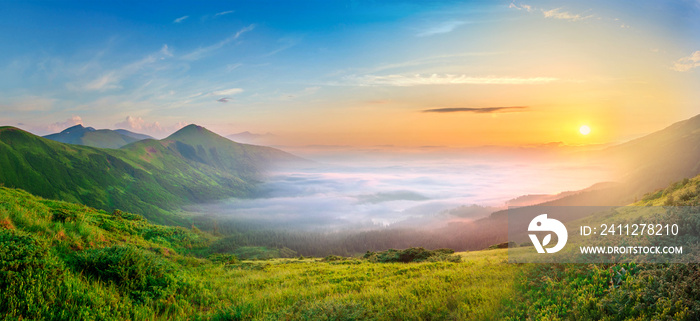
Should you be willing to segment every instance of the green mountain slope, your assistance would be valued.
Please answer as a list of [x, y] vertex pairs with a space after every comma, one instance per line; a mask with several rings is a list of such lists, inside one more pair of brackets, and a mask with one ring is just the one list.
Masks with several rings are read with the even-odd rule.
[[[179, 159], [185, 160], [194, 167], [200, 168], [204, 166], [229, 173], [233, 173], [247, 179], [255, 179], [260, 174], [259, 169], [269, 169], [277, 164], [288, 164], [303, 163], [307, 161], [288, 153], [269, 147], [237, 143], [216, 134], [203, 127], [195, 125], [188, 125], [166, 138], [156, 143], [152, 140], [141, 141], [126, 146], [122, 149], [139, 155], [143, 159], [152, 160], [153, 153], [162, 154], [166, 151]], [[167, 160], [162, 158], [154, 160], [164, 169], [171, 165]]]
[[84, 127], [80, 124], [66, 129], [59, 133], [43, 136], [45, 138], [64, 143], [102, 148], [107, 148], [116, 149], [128, 144], [145, 139], [152, 139], [152, 137], [146, 135], [135, 133], [125, 130], [114, 130], [104, 129], [96, 130], [91, 127]]
[[[262, 147], [241, 145], [229, 141], [230, 147], [210, 132], [201, 137], [187, 132], [178, 132], [175, 140], [148, 140], [137, 142], [119, 150], [105, 149], [65, 144], [42, 138], [12, 127], [0, 127], [0, 182], [6, 186], [21, 188], [39, 196], [75, 202], [106, 210], [120, 209], [141, 213], [155, 222], [168, 223], [182, 223], [181, 219], [172, 213], [182, 205], [230, 197], [243, 197], [251, 195], [254, 191], [256, 182], [269, 164], [298, 158], [283, 152]], [[198, 161], [197, 150], [206, 148], [205, 152]], [[185, 143], [180, 140], [196, 142], [196, 147]]]
[[600, 156], [618, 162], [625, 175], [623, 179], [630, 187], [629, 195], [640, 195], [658, 188], [662, 188], [672, 183], [685, 178], [690, 178], [700, 174], [700, 114], [689, 119], [677, 122], [664, 129], [634, 140], [602, 150]]
[[197, 230], [153, 225], [137, 215], [116, 211], [111, 213], [65, 202], [42, 199], [20, 190], [0, 188], [0, 320], [379, 320], [418, 319], [445, 320], [484, 319], [498, 312], [502, 300], [513, 292], [512, 286], [518, 266], [506, 263], [506, 251], [500, 250], [460, 254], [463, 262], [428, 261], [419, 263], [375, 263], [371, 260], [334, 257], [324, 259], [281, 259], [265, 261], [239, 261], [232, 255], [208, 255], [207, 247], [215, 237]]

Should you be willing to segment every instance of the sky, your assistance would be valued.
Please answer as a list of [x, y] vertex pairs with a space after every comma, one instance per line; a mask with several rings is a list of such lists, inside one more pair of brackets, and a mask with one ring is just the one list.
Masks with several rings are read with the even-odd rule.
[[[161, 138], [192, 122], [224, 135], [246, 131], [273, 136], [273, 144], [283, 146], [472, 146], [493, 145], [516, 146], [560, 142], [567, 145], [603, 144], [619, 142], [644, 135], [700, 113], [700, 1], [229, 1], [193, 2], [163, 1], [2, 1], [0, 5], [0, 123], [46, 135], [79, 123], [97, 128], [123, 128]], [[589, 136], [578, 133], [583, 124], [591, 128]]]

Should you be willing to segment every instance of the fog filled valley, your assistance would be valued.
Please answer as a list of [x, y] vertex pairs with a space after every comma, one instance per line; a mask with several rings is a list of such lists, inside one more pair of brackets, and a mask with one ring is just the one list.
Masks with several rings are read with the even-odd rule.
[[[186, 207], [201, 228], [225, 235], [234, 234], [221, 242], [241, 243], [247, 246], [285, 246], [305, 256], [354, 255], [369, 251], [408, 247], [449, 248], [460, 250], [478, 250], [506, 240], [504, 222], [491, 222], [486, 219], [494, 212], [517, 206], [531, 205], [563, 197], [560, 192], [575, 192], [614, 178], [611, 165], [590, 160], [584, 152], [569, 152], [565, 155], [546, 149], [523, 152], [513, 149], [494, 155], [487, 155], [478, 151], [401, 151], [390, 156], [363, 151], [347, 150], [316, 151], [307, 156], [302, 150], [295, 153], [320, 160], [306, 166], [284, 171], [278, 169], [268, 174], [258, 186], [254, 198], [236, 198]], [[222, 250], [231, 248], [221, 243]]]

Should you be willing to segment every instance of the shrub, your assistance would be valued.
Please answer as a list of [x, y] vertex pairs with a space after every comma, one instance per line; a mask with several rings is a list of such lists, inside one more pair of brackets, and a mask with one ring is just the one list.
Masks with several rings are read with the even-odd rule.
[[321, 260], [324, 262], [330, 262], [347, 260], [347, 258], [341, 256], [333, 255], [328, 255]]
[[442, 261], [457, 262], [461, 261], [461, 257], [453, 254], [455, 250], [447, 249], [439, 249], [431, 251], [420, 247], [418, 248], [410, 248], [403, 250], [390, 249], [382, 252], [373, 252], [367, 251], [363, 257], [373, 262], [387, 263], [396, 262], [408, 263], [411, 262], [438, 261]]
[[136, 301], [143, 302], [153, 299], [157, 299], [173, 293], [176, 286], [176, 281], [173, 274], [174, 268], [171, 263], [151, 253], [146, 252], [133, 246], [124, 246], [120, 245], [101, 249], [88, 250], [75, 254], [74, 266], [79, 270], [104, 282], [112, 282]]
[[56, 288], [62, 279], [65, 271], [64, 266], [50, 254], [47, 246], [33, 236], [14, 229], [0, 229], [0, 315], [10, 315], [39, 316], [45, 313], [55, 301], [55, 291], [48, 291]]

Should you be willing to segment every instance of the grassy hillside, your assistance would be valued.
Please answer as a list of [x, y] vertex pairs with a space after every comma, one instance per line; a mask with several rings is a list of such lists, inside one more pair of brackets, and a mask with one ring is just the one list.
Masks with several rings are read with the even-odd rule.
[[[270, 147], [242, 144], [231, 141], [212, 132], [203, 127], [195, 125], [188, 125], [156, 144], [151, 140], [142, 141], [123, 147], [127, 151], [137, 153], [141, 159], [146, 159], [152, 163], [153, 150], [161, 152], [160, 156], [166, 154], [185, 161], [195, 167], [205, 166], [246, 179], [256, 179], [262, 170], [268, 169], [276, 164], [284, 163], [307, 162], [302, 159], [288, 153]], [[165, 169], [171, 166], [169, 158], [155, 159]]]
[[40, 196], [80, 203], [106, 210], [120, 209], [141, 213], [151, 220], [162, 223], [182, 223], [181, 219], [171, 214], [182, 205], [230, 197], [245, 197], [253, 192], [260, 173], [273, 163], [297, 158], [289, 154], [270, 148], [237, 144], [198, 127], [198, 133], [189, 133], [189, 126], [164, 141], [148, 140], [137, 142], [119, 150], [103, 149], [65, 144], [42, 138], [12, 127], [0, 127], [0, 182], [6, 186], [21, 188]]
[[626, 176], [623, 180], [629, 184], [630, 195], [641, 195], [655, 189], [664, 187], [674, 182], [700, 174], [700, 161], [697, 156], [700, 155], [700, 114], [691, 118], [675, 123], [664, 129], [645, 136], [601, 151], [599, 156], [611, 159], [619, 163]]
[[512, 285], [518, 266], [506, 264], [505, 250], [462, 253], [462, 262], [376, 263], [372, 260], [331, 257], [324, 259], [280, 259], [265, 261], [239, 261], [228, 254], [208, 256], [208, 245], [217, 238], [197, 230], [153, 225], [137, 215], [117, 211], [110, 213], [70, 203], [43, 199], [15, 189], [0, 188], [0, 314], [4, 320], [28, 319], [135, 320], [171, 319], [234, 320], [397, 320], [488, 320], [497, 313], [502, 301], [512, 294]]
[[80, 124], [66, 129], [59, 133], [43, 136], [45, 138], [64, 143], [102, 148], [117, 149], [128, 144], [145, 139], [153, 139], [150, 136], [134, 133], [124, 130], [114, 130], [104, 129], [96, 130], [91, 127], [84, 127]]
[[[230, 254], [218, 252], [211, 247], [223, 238], [193, 229], [152, 225], [138, 215], [117, 211], [111, 213], [69, 203], [43, 199], [17, 189], [0, 188], [0, 313], [6, 321], [20, 318], [106, 320], [192, 319], [197, 320], [489, 320], [697, 320], [700, 312], [700, 264], [508, 264], [506, 249], [460, 253], [461, 262], [428, 259], [420, 263], [381, 263], [401, 260], [407, 252], [368, 253], [365, 259], [335, 257], [240, 261]], [[695, 205], [699, 202], [700, 176], [677, 183], [647, 196], [634, 205], [679, 204]]]
[[[700, 264], [646, 264], [623, 263], [619, 264], [531, 264], [523, 269], [523, 274], [516, 283], [518, 298], [506, 304], [508, 308], [506, 314], [510, 320], [699, 320], [700, 314]], [[639, 206], [700, 206], [700, 175], [691, 179], [684, 179], [667, 187], [648, 194], [632, 205]], [[696, 216], [677, 217], [683, 230], [679, 236], [684, 238], [683, 245], [697, 243], [699, 223]]]

